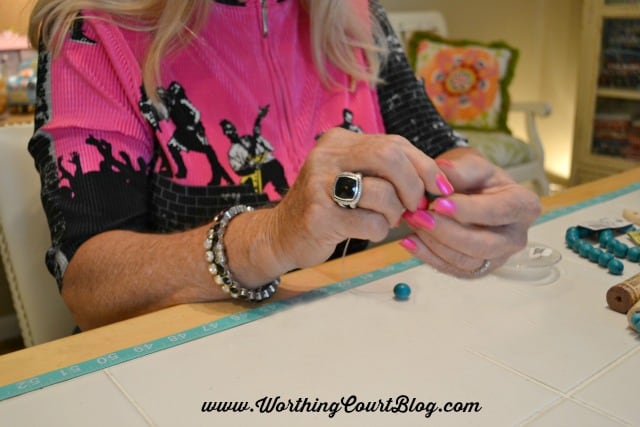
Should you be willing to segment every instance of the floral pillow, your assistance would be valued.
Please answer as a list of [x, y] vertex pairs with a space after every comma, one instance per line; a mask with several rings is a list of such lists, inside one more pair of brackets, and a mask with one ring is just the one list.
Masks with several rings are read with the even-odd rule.
[[496, 42], [488, 44], [463, 40], [457, 41], [444, 39], [431, 33], [417, 32], [410, 38], [408, 50], [410, 60], [417, 75], [424, 80], [425, 89], [438, 111], [449, 124], [458, 129], [511, 132], [507, 126], [507, 115], [509, 107], [508, 86], [512, 79], [518, 55], [517, 50], [503, 42]]

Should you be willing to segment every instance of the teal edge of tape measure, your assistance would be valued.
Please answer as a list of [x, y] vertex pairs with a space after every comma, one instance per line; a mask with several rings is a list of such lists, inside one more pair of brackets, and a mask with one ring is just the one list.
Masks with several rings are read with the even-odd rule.
[[171, 335], [114, 352], [73, 365], [52, 371], [21, 381], [4, 386], [0, 388], [0, 401], [17, 396], [84, 375], [95, 372], [150, 354], [236, 327], [262, 318], [297, 304], [310, 302], [354, 288], [376, 280], [384, 278], [420, 265], [420, 261], [415, 258], [405, 260], [362, 275], [306, 292], [290, 298], [271, 302], [249, 310], [224, 317], [214, 321]]
[[[360, 286], [418, 266], [422, 263], [414, 257], [358, 276], [303, 293], [293, 297], [268, 303], [259, 307], [235, 314], [171, 335], [117, 351], [73, 365], [52, 371], [14, 383], [0, 387], [0, 401], [4, 400], [114, 366], [153, 353], [220, 332], [257, 320], [296, 304], [310, 302]], [[640, 182], [615, 191], [542, 215], [534, 224], [541, 224], [576, 211], [604, 202], [640, 189]]]

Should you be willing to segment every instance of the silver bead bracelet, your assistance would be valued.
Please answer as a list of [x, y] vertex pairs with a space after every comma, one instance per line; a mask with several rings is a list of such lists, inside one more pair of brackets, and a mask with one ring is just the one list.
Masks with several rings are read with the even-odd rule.
[[256, 288], [252, 289], [243, 287], [233, 279], [232, 275], [228, 267], [224, 242], [224, 234], [227, 226], [234, 217], [242, 213], [253, 211], [252, 207], [244, 205], [236, 205], [222, 211], [214, 218], [212, 226], [209, 229], [204, 243], [205, 251], [205, 258], [208, 264], [208, 269], [214, 278], [214, 281], [221, 287], [222, 291], [234, 298], [258, 302], [270, 298], [275, 292], [280, 283], [278, 279]]

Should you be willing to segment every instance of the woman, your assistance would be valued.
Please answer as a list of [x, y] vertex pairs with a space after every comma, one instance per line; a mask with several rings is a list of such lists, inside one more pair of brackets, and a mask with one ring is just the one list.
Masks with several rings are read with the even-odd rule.
[[[50, 223], [53, 244], [47, 255], [48, 266], [57, 279], [64, 299], [82, 330], [179, 303], [215, 300], [231, 296], [261, 301], [275, 292], [278, 277], [289, 270], [315, 265], [329, 258], [339, 243], [352, 238], [349, 247], [383, 239], [402, 217], [413, 230], [400, 244], [417, 257], [441, 271], [463, 277], [477, 277], [498, 266], [526, 243], [527, 229], [539, 213], [539, 200], [459, 139], [437, 114], [410, 68], [377, 0], [260, 0], [191, 1], [38, 0], [31, 17], [31, 43], [41, 42], [36, 132], [28, 145], [42, 178], [44, 207]], [[442, 196], [429, 204], [424, 192]]]

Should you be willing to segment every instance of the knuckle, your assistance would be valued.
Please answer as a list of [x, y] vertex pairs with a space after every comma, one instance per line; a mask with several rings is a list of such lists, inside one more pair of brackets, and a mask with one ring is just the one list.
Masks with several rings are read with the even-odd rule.
[[532, 197], [528, 205], [528, 210], [530, 214], [533, 219], [534, 220], [539, 217], [542, 212], [542, 207], [540, 199], [536, 196]]
[[403, 151], [398, 149], [398, 147], [393, 144], [381, 144], [378, 149], [378, 153], [385, 161], [392, 165], [396, 165], [396, 167], [400, 167], [405, 160], [406, 156]]
[[388, 134], [387, 137], [389, 141], [390, 142], [394, 144], [401, 144], [399, 145], [405, 144], [408, 142], [406, 138], [400, 135], [396, 134]]
[[539, 197], [534, 193], [530, 191], [525, 189], [526, 193], [525, 193], [520, 197], [513, 198], [518, 201], [518, 205], [516, 211], [518, 215], [517, 217], [525, 220], [531, 222], [537, 218], [540, 214], [542, 209]]
[[382, 208], [391, 206], [395, 206], [398, 204], [395, 189], [392, 184], [385, 180], [379, 179], [377, 182], [379, 187], [375, 190], [367, 193], [372, 199], [371, 204], [377, 208]]
[[384, 228], [380, 227], [381, 228], [376, 228], [372, 234], [370, 240], [374, 242], [380, 242], [386, 238], [388, 234], [388, 229], [389, 228], [385, 227]]
[[325, 140], [337, 138], [343, 136], [344, 131], [346, 130], [339, 128], [335, 127], [329, 129], [323, 133], [319, 139], [320, 140]]
[[383, 215], [375, 215], [370, 218], [368, 226], [369, 241], [377, 242], [382, 241], [388, 234], [389, 230], [389, 226], [387, 221]]
[[496, 252], [500, 250], [500, 248], [497, 248], [492, 245], [486, 245], [486, 244], [480, 247], [482, 248], [472, 255], [474, 255], [474, 259], [490, 259], [494, 257]]

